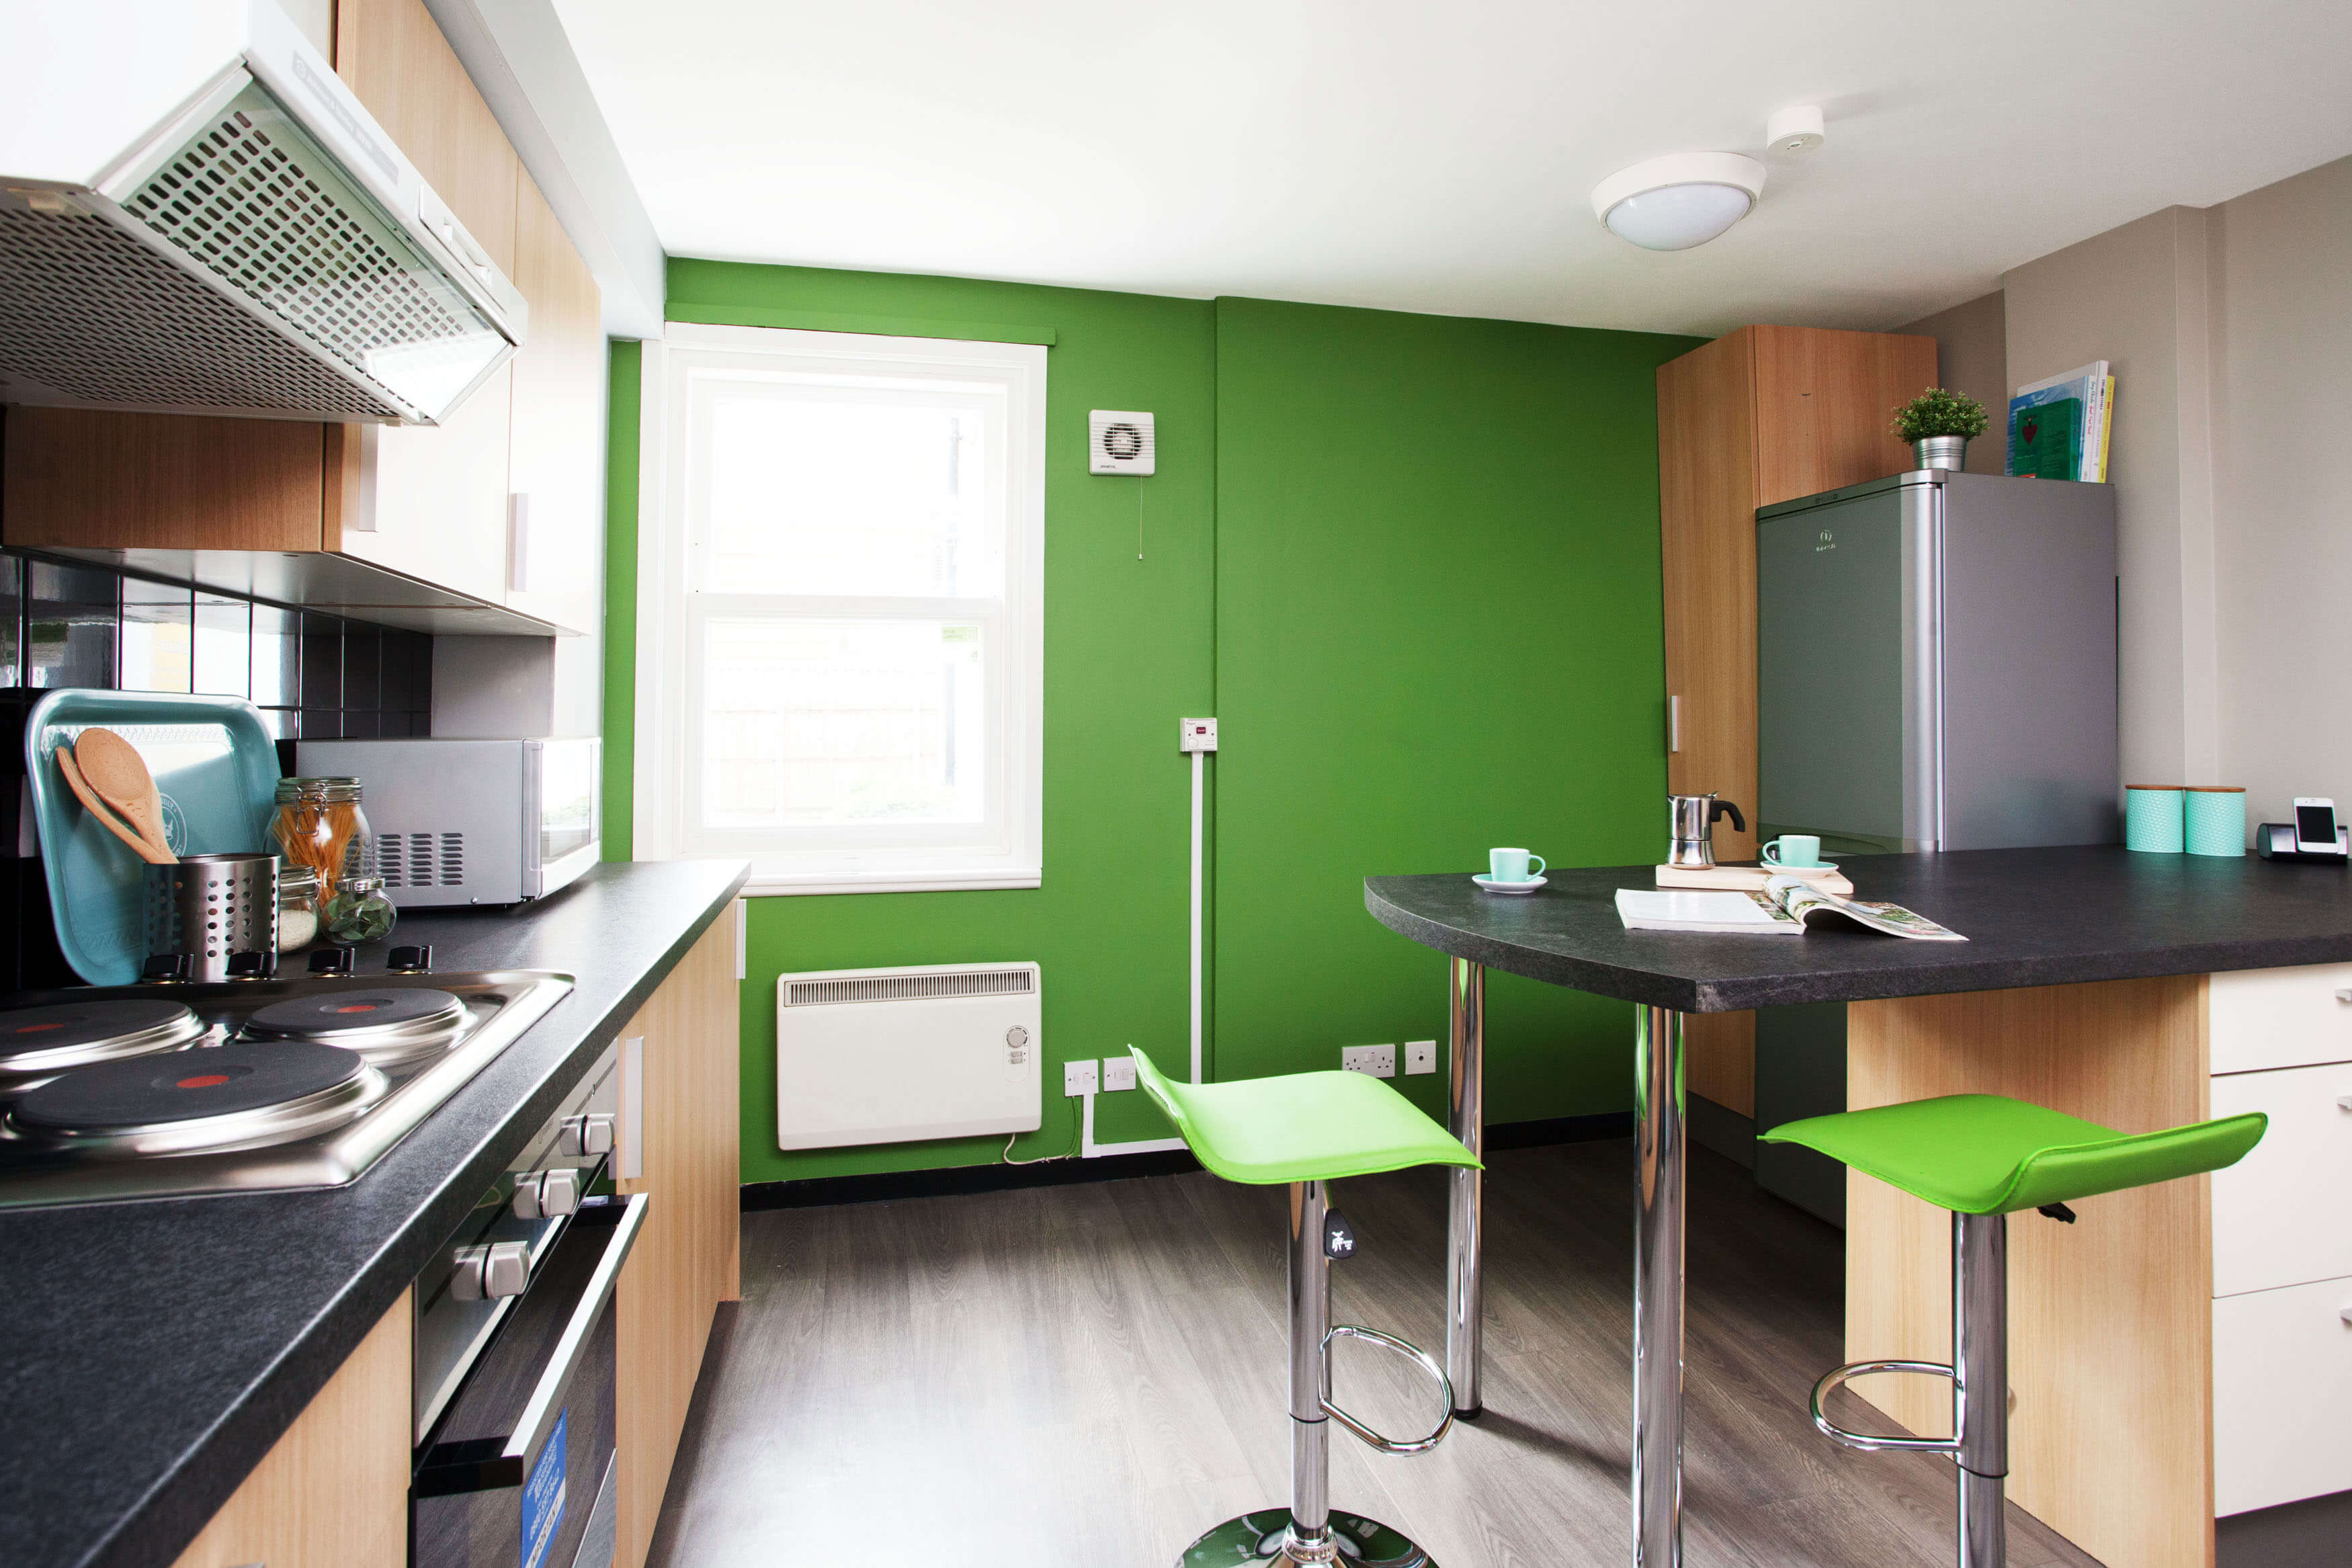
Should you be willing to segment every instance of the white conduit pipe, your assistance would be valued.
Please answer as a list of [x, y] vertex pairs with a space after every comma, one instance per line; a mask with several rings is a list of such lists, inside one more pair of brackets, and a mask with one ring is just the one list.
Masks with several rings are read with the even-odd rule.
[[[1190, 1079], [1194, 1084], [1203, 1082], [1202, 1029], [1203, 992], [1203, 883], [1204, 752], [1191, 752], [1190, 963]], [[1095, 1139], [1095, 1093], [1083, 1095], [1081, 1158], [1093, 1158], [1107, 1155], [1167, 1151], [1187, 1147], [1181, 1137], [1098, 1145]]]

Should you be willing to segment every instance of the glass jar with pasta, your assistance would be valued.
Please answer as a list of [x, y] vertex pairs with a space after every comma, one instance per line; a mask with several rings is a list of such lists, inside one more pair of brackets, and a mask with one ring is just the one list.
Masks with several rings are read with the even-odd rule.
[[278, 783], [268, 831], [272, 848], [289, 862], [313, 873], [322, 896], [348, 878], [379, 875], [376, 842], [362, 809], [361, 780], [347, 777], [282, 778]]

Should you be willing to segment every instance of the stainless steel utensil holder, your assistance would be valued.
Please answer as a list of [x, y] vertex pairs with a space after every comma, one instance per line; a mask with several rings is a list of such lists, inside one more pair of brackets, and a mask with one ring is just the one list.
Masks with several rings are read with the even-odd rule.
[[150, 956], [184, 956], [190, 960], [189, 980], [210, 982], [231, 978], [231, 959], [240, 955], [258, 955], [258, 965], [239, 966], [240, 977], [263, 977], [274, 973], [277, 958], [278, 896], [275, 856], [256, 852], [191, 854], [173, 863], [144, 866], [143, 910], [146, 951]]

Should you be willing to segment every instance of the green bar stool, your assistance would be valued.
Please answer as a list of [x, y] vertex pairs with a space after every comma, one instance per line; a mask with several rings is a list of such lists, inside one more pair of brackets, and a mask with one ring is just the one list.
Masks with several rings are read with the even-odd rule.
[[[1232, 1567], [1255, 1563], [1307, 1565], [1346, 1561], [1353, 1568], [1434, 1568], [1426, 1554], [1399, 1531], [1368, 1518], [1331, 1511], [1328, 1503], [1328, 1419], [1383, 1453], [1412, 1454], [1433, 1448], [1453, 1425], [1453, 1395], [1444, 1370], [1433, 1355], [1394, 1336], [1361, 1326], [1329, 1323], [1329, 1265], [1354, 1253], [1355, 1238], [1343, 1218], [1328, 1207], [1329, 1181], [1423, 1165], [1479, 1166], [1463, 1145], [1381, 1080], [1353, 1072], [1322, 1071], [1214, 1084], [1181, 1083], [1163, 1077], [1140, 1050], [1131, 1050], [1140, 1084], [1168, 1115], [1203, 1166], [1229, 1182], [1289, 1186], [1288, 1319], [1292, 1496], [1289, 1508], [1265, 1510], [1226, 1521], [1199, 1537], [1179, 1559], [1179, 1568]], [[1328, 1343], [1341, 1336], [1367, 1341], [1415, 1361], [1440, 1386], [1443, 1417], [1427, 1436], [1402, 1441], [1384, 1437], [1332, 1403]]]
[[[2005, 1096], [1959, 1094], [1800, 1120], [1762, 1134], [1762, 1141], [1802, 1145], [1952, 1213], [1954, 1362], [1872, 1361], [1840, 1366], [1818, 1380], [1810, 1400], [1812, 1423], [1832, 1439], [1857, 1449], [1924, 1451], [1953, 1455], [1958, 1469], [1959, 1568], [2005, 1568], [2005, 1479], [2008, 1469], [2007, 1215], [2028, 1209], [2073, 1224], [2067, 1201], [2221, 1169], [2237, 1162], [2262, 1139], [2267, 1117], [2254, 1113], [2136, 1136]], [[1853, 1376], [1890, 1372], [1941, 1375], [1953, 1383], [1954, 1439], [1910, 1438], [1857, 1433], [1832, 1424], [1822, 1413], [1826, 1395]]]

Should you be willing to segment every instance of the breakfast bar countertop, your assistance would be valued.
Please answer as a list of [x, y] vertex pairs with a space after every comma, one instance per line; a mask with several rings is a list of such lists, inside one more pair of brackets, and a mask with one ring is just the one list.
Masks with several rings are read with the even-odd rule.
[[1795, 1003], [1843, 1001], [2352, 961], [2352, 874], [2340, 867], [2261, 860], [2133, 852], [2115, 845], [1856, 856], [1843, 864], [1862, 899], [1900, 904], [1969, 938], [1965, 944], [1902, 940], [1827, 920], [1801, 936], [1663, 933], [1623, 929], [1612, 903], [1616, 889], [1654, 887], [1654, 866], [1548, 870], [1546, 887], [1528, 895], [1489, 895], [1461, 873], [1367, 877], [1365, 906], [1378, 921], [1417, 943], [1489, 967], [1588, 992], [1685, 1012], [1715, 1012]]
[[[358, 1178], [343, 1187], [0, 1210], [0, 1559], [13, 1568], [157, 1568], [173, 1561], [402, 1293], [486, 1187], [739, 892], [748, 869], [738, 862], [599, 864], [565, 890], [516, 910], [411, 911], [398, 922], [394, 941], [432, 945], [435, 972], [545, 968], [574, 977], [575, 988]], [[386, 944], [361, 948], [362, 971], [383, 966]]]

